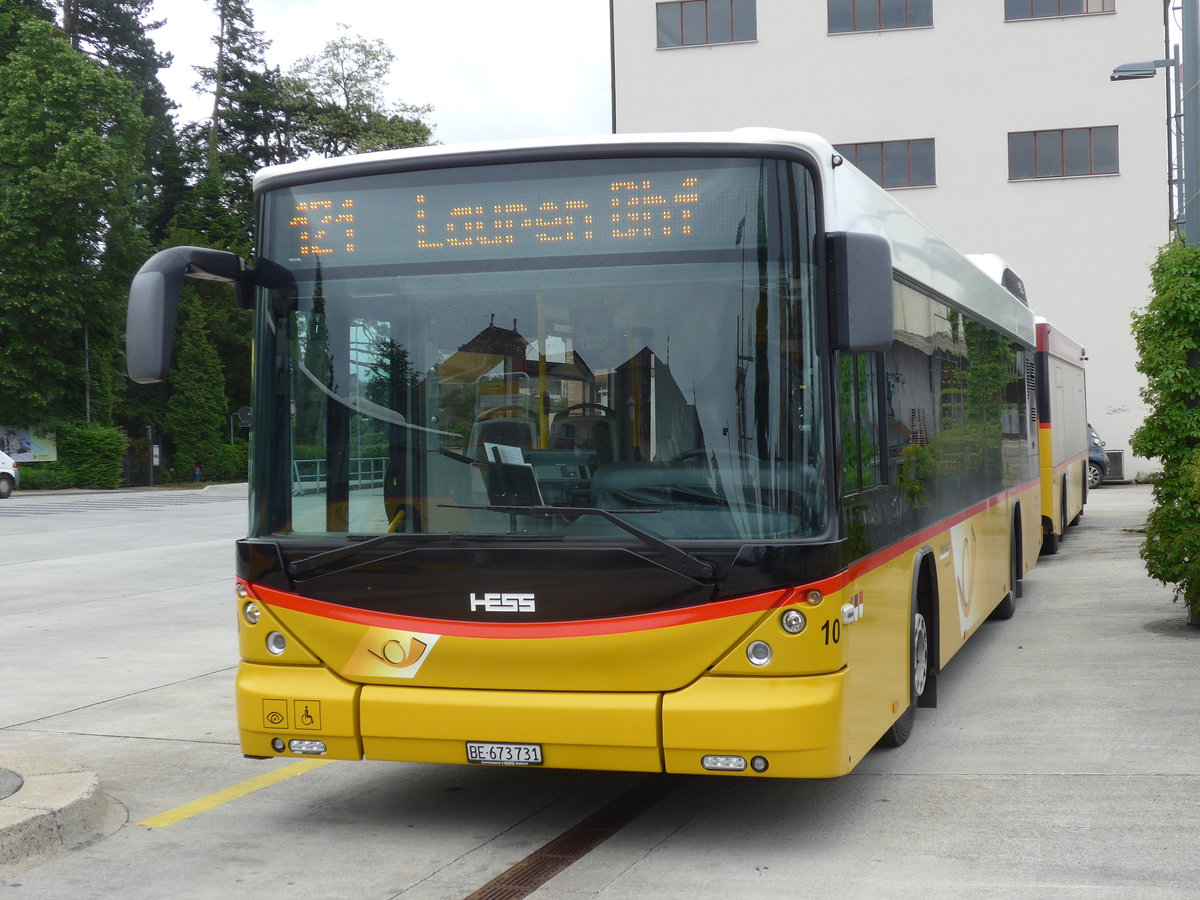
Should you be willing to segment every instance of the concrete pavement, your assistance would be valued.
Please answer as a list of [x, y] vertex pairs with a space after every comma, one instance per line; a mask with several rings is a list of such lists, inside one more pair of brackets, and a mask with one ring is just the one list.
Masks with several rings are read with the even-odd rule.
[[[1084, 517], [1057, 556], [1042, 559], [1030, 575], [1014, 621], [988, 624], [947, 667], [937, 710], [922, 710], [913, 739], [897, 751], [873, 751], [847, 779], [805, 783], [697, 778], [541, 889], [538, 897], [877, 896], [1191, 897], [1200, 878], [1193, 860], [1200, 716], [1188, 693], [1200, 649], [1200, 629], [1188, 628], [1168, 589], [1147, 578], [1138, 555], [1150, 488], [1113, 485], [1095, 491]], [[540, 794], [579, 776], [573, 773], [500, 773], [458, 768], [356, 763], [329, 767], [256, 799], [191, 821], [185, 842], [169, 832], [120, 827], [124, 809], [110, 803], [105, 824], [91, 826], [92, 841], [114, 828], [120, 833], [83, 851], [59, 842], [58, 861], [40, 866], [26, 858], [22, 897], [64, 897], [77, 882], [103, 885], [124, 896], [150, 897], [187, 887], [180, 896], [215, 897], [278, 886], [302, 872], [306, 891], [327, 896], [397, 896], [460, 898], [515, 861], [529, 848], [506, 846], [516, 803], [504, 790], [556, 813], [555, 829], [579, 822], [590, 808], [559, 811]], [[204, 691], [158, 698], [122, 685], [120, 710], [87, 697], [54, 725], [14, 725], [0, 767], [20, 772], [14, 748], [40, 750], [43, 740], [62, 740], [63, 753], [104, 774], [103, 783], [140, 819], [240, 779], [224, 769], [224, 759], [240, 761], [234, 744], [203, 744], [186, 759], [196, 778], [155, 777], [144, 718], [178, 706], [190, 710], [185, 721], [170, 719], [169, 739], [176, 742], [214, 727], [231, 728], [227, 707], [207, 709], [206, 698], [225, 693], [230, 676], [222, 672], [187, 683]], [[57, 707], [45, 699], [10, 718], [25, 723]], [[478, 832], [479, 850], [460, 853], [455, 843]], [[224, 664], [232, 645], [208, 651]], [[183, 757], [164, 750], [172, 774]], [[252, 845], [260, 850], [245, 860], [239, 850]], [[446, 798], [465, 799], [449, 813]], [[177, 615], [170, 635], [184, 634]], [[187, 881], [203, 869], [208, 882]], [[121, 720], [136, 711], [136, 728]], [[209, 867], [220, 856], [222, 874]]]
[[[124, 807], [102, 790], [98, 776], [81, 764], [51, 756], [0, 750], [0, 876], [11, 875], [113, 834], [128, 821]], [[0, 516], [10, 512], [14, 520], [31, 511], [50, 512], [49, 506], [79, 500], [78, 508], [92, 503], [132, 496], [169, 500], [170, 496], [201, 495], [210, 498], [244, 499], [247, 494], [247, 485], [243, 484], [177, 485], [108, 490], [75, 489], [16, 493], [0, 507]]]

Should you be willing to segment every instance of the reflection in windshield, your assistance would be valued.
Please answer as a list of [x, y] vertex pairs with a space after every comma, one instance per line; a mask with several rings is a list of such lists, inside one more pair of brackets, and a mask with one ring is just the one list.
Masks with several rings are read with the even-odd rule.
[[479, 507], [548, 505], [632, 512], [637, 527], [670, 540], [772, 540], [819, 534], [826, 524], [820, 369], [815, 348], [815, 265], [794, 258], [792, 226], [782, 214], [756, 239], [731, 234], [729, 251], [678, 261], [670, 254], [643, 254], [603, 266], [343, 277], [337, 272], [295, 285], [273, 326], [275, 371], [286, 371], [290, 422], [275, 457], [291, 455], [290, 497], [269, 497], [270, 513], [260, 530], [274, 533], [553, 534], [568, 539], [615, 539], [624, 533], [602, 516], [515, 516]]

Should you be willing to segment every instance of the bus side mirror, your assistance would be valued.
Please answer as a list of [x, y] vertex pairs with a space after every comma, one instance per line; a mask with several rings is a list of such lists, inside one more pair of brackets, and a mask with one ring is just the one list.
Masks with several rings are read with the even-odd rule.
[[833, 342], [836, 349], [851, 352], [873, 352], [889, 349], [894, 338], [893, 277], [890, 243], [883, 236], [869, 233], [837, 232], [828, 234], [829, 269], [832, 294]]
[[207, 248], [180, 246], [166, 249], [155, 254], [141, 267], [131, 283], [127, 315], [126, 340], [127, 371], [130, 378], [137, 383], [161, 382], [167, 378], [183, 277], [187, 276], [200, 279], [234, 284], [238, 287], [239, 307], [247, 308], [244, 298], [249, 295], [250, 286], [244, 277], [245, 263], [236, 254]]

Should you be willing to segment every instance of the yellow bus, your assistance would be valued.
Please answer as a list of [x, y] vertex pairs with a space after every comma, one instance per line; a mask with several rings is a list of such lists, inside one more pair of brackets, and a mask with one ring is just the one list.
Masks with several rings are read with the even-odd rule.
[[718, 134], [642, 135], [405, 150], [271, 167], [257, 175], [258, 254], [252, 265], [220, 251], [175, 247], [150, 259], [130, 287], [128, 371], [139, 383], [165, 379], [182, 277], [229, 281], [255, 316], [249, 535], [237, 545], [238, 726], [247, 757], [315, 757], [798, 778], [842, 776], [878, 743], [902, 745], [920, 707], [935, 703], [937, 674], [985, 620], [1013, 615], [1018, 583], [1035, 561], [1042, 536], [1033, 313], [813, 134], [752, 129]]
[[1069, 526], [1078, 522], [1082, 514], [1089, 485], [1085, 372], [1086, 351], [1081, 346], [1039, 315], [1036, 319], [1040, 421], [1040, 462], [1042, 489], [1043, 554], [1056, 554]]

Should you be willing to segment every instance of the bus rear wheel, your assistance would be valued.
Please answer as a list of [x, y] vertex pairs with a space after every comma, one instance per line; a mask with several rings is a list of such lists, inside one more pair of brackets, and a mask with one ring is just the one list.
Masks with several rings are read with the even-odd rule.
[[989, 620], [1004, 620], [1011, 619], [1015, 613], [1016, 607], [1016, 600], [1020, 595], [1020, 568], [1017, 530], [1014, 522], [1014, 527], [1010, 535], [1010, 590], [989, 616]]
[[904, 744], [912, 733], [915, 722], [919, 698], [925, 691], [928, 682], [929, 672], [930, 642], [927, 624], [924, 616], [918, 611], [914, 610], [910, 646], [910, 705], [880, 740], [881, 745], [889, 747], [898, 747]]

